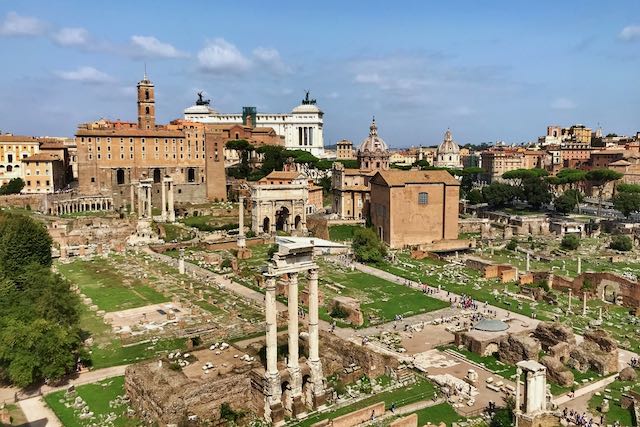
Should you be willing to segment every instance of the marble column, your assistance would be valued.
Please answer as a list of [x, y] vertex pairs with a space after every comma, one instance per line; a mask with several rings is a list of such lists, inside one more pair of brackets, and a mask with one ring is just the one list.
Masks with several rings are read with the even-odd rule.
[[294, 398], [302, 394], [302, 378], [299, 363], [299, 338], [298, 317], [299, 313], [298, 296], [298, 273], [289, 273], [288, 312], [288, 348], [289, 350], [287, 367], [290, 374], [291, 393]]
[[571, 313], [572, 309], [572, 289], [569, 289], [568, 294], [568, 304], [567, 313]]
[[130, 202], [129, 213], [131, 214], [135, 209], [135, 199], [134, 182], [131, 182], [130, 185]]
[[149, 219], [153, 219], [152, 210], [152, 202], [151, 204], [152, 196], [152, 191], [150, 183], [146, 188], [146, 192], [147, 210], [147, 215]]
[[529, 272], [530, 270], [530, 255], [527, 251], [526, 256], [526, 272]]
[[167, 211], [167, 197], [166, 190], [167, 184], [163, 179], [161, 182], [161, 217], [163, 222], [166, 222], [168, 218]]
[[265, 306], [266, 328], [266, 353], [267, 363], [265, 376], [267, 381], [265, 393], [267, 397], [267, 406], [271, 406], [280, 402], [281, 391], [280, 388], [280, 378], [277, 365], [277, 316], [276, 293], [276, 277], [272, 276], [267, 276], [265, 282]]
[[178, 262], [179, 274], [185, 274], [185, 270], [184, 251], [185, 253], [184, 248], [180, 248], [179, 251], [179, 258]]
[[168, 215], [168, 221], [172, 223], [176, 221], [175, 217], [174, 194], [174, 186], [172, 177], [166, 178], [168, 184], [167, 187], [167, 199], [168, 207], [167, 205]]
[[581, 261], [581, 257], [578, 257], [577, 260], [577, 273], [578, 275], [581, 274], [582, 270]]
[[144, 206], [143, 193], [143, 189], [142, 184], [139, 184], [138, 189], [138, 216], [139, 218], [143, 218], [145, 214], [145, 212], [143, 208]]
[[515, 427], [518, 427], [518, 416], [521, 412], [520, 405], [521, 405], [520, 398], [520, 391], [521, 381], [522, 369], [519, 367], [517, 367], [516, 372], [515, 398], [515, 406], [514, 410], [515, 420]]
[[246, 240], [244, 230], [244, 196], [239, 196], [239, 232], [237, 241], [238, 247], [242, 248], [246, 247]]
[[313, 405], [316, 408], [324, 404], [324, 378], [319, 355], [319, 305], [318, 282], [318, 269], [314, 269], [309, 270], [309, 283], [308, 281], [309, 303], [308, 330], [309, 334], [309, 357], [307, 364], [310, 369], [311, 380], [313, 384], [313, 396], [314, 400]]
[[585, 316], [586, 316], [587, 312], [587, 293], [585, 292], [583, 292], [583, 306], [582, 315]]

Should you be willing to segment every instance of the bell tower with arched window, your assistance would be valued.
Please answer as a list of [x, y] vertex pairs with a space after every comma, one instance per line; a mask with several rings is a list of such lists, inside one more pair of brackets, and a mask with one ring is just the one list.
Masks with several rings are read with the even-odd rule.
[[139, 129], [155, 129], [155, 111], [154, 88], [153, 84], [147, 77], [146, 72], [143, 79], [137, 85], [138, 123]]

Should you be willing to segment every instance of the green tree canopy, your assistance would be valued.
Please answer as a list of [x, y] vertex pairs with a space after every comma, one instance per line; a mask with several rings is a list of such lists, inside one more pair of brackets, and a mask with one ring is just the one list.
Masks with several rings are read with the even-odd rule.
[[550, 191], [548, 182], [539, 176], [533, 176], [522, 179], [522, 195], [524, 199], [526, 199], [530, 206], [535, 209], [539, 209], [544, 205], [550, 203], [552, 199], [552, 195]]
[[613, 237], [609, 247], [612, 249], [620, 251], [630, 251], [633, 247], [632, 241], [628, 236], [624, 235], [617, 235]]
[[15, 278], [24, 272], [26, 266], [32, 263], [35, 263], [47, 267], [51, 265], [51, 239], [44, 226], [44, 225], [29, 217], [23, 215], [5, 214], [0, 214], [0, 271], [7, 277]]
[[615, 189], [619, 192], [636, 193], [640, 193], [640, 185], [638, 184], [618, 183]]
[[366, 263], [377, 263], [383, 261], [387, 251], [386, 247], [372, 228], [363, 228], [355, 230], [353, 235], [352, 246], [353, 253], [358, 261]]
[[13, 178], [7, 183], [3, 184], [0, 188], [0, 195], [19, 194], [25, 185], [25, 182], [20, 178]]
[[503, 208], [509, 205], [511, 205], [520, 194], [520, 190], [516, 187], [503, 183], [495, 182], [487, 186], [483, 187], [482, 192], [483, 200], [493, 208]]
[[477, 189], [471, 189], [467, 194], [467, 199], [469, 203], [474, 205], [477, 204], [484, 203], [484, 199], [483, 195], [481, 191]]
[[624, 216], [628, 218], [632, 213], [640, 212], [640, 193], [636, 192], [629, 192], [623, 191], [617, 193], [613, 198], [613, 204], [615, 209], [621, 212]]
[[540, 177], [544, 177], [548, 176], [548, 172], [546, 170], [538, 168], [534, 168], [532, 169], [517, 169], [505, 172], [502, 176], [502, 178], [512, 180], [519, 180], [521, 181], [528, 178]]
[[580, 202], [582, 202], [583, 198], [582, 194], [576, 190], [570, 189], [565, 191], [562, 195], [558, 196], [554, 201], [554, 207], [558, 212], [567, 214], [573, 211]]
[[602, 202], [603, 198], [603, 194], [605, 185], [609, 182], [618, 180], [622, 178], [623, 174], [613, 170], [604, 168], [588, 171], [585, 176], [585, 179], [590, 182], [592, 186], [598, 188], [598, 209], [597, 213], [599, 217], [600, 215]]
[[580, 240], [577, 235], [571, 234], [567, 234], [562, 238], [561, 243], [561, 247], [564, 249], [571, 250], [575, 250], [579, 247], [580, 241]]

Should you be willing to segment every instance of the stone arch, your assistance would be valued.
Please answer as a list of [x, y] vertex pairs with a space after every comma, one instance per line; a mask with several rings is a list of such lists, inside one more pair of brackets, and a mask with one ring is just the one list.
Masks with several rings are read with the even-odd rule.
[[294, 221], [294, 227], [296, 231], [300, 231], [302, 227], [302, 219], [300, 215], [296, 215]]
[[195, 168], [187, 168], [187, 182], [191, 182], [189, 183], [195, 182]]
[[291, 214], [290, 210], [285, 206], [281, 206], [281, 208], [276, 211], [276, 231], [283, 231], [288, 232], [290, 227], [289, 223]]
[[270, 221], [269, 217], [265, 217], [263, 220], [263, 226], [262, 226], [264, 234], [265, 233], [270, 233]]
[[153, 171], [153, 182], [156, 183], [160, 183], [162, 179], [162, 173], [160, 169], [159, 168], [155, 168]]
[[618, 299], [622, 297], [621, 289], [619, 284], [614, 282], [608, 281], [603, 281], [599, 287], [598, 292], [603, 302], [608, 302], [616, 304]]

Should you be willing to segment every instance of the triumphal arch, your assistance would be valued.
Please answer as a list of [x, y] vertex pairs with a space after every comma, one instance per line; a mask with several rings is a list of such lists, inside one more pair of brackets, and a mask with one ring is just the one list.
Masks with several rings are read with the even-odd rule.
[[306, 220], [309, 185], [307, 179], [302, 176], [285, 181], [272, 180], [259, 182], [251, 187], [252, 213], [252, 231], [257, 234], [275, 234], [277, 230], [293, 234], [306, 232]]
[[[313, 260], [313, 246], [306, 243], [287, 243], [279, 243], [279, 248], [263, 272], [266, 290], [265, 302], [266, 310], [266, 356], [267, 360], [264, 385], [265, 403], [265, 418], [277, 425], [283, 422], [284, 416], [299, 417], [305, 414], [307, 408], [317, 408], [325, 405], [325, 391], [324, 378], [319, 353], [318, 281], [318, 267]], [[282, 370], [278, 366], [276, 281], [284, 276], [288, 278], [288, 356]], [[308, 274], [309, 313], [308, 314], [309, 356], [303, 367], [300, 363], [299, 342], [299, 299], [298, 278], [300, 274]]]

